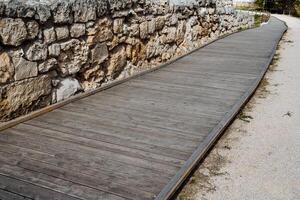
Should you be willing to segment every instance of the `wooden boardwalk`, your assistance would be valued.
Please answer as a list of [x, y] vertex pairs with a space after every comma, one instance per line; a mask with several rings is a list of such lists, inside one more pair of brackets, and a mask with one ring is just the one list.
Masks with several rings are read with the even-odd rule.
[[0, 135], [0, 200], [25, 199], [54, 200], [83, 200], [164, 199], [169, 198], [230, 122], [240, 108], [252, 94], [265, 72], [274, 54], [277, 44], [287, 27], [283, 23], [273, 17], [268, 24], [262, 27], [237, 33], [215, 42], [165, 67], [75, 102], [8, 129], [2, 131]]

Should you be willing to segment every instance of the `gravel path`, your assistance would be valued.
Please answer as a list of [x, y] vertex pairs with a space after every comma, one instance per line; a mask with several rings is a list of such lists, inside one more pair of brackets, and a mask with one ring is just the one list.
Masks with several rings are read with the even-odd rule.
[[288, 31], [281, 42], [278, 52], [269, 71], [255, 95], [209, 155], [201, 165], [189, 182], [179, 195], [177, 199], [206, 200], [204, 199], [215, 200], [223, 199], [238, 200], [270, 200], [291, 200], [300, 199], [300, 20], [289, 16], [275, 15], [278, 18], [285, 21], [289, 27]]

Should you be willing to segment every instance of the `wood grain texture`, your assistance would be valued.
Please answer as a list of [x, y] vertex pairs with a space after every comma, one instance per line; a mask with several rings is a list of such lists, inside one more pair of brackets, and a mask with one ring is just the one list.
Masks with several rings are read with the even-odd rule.
[[279, 40], [287, 27], [279, 20], [272, 18], [268, 24], [258, 28], [237, 33], [217, 41], [159, 69], [136, 77], [106, 90], [80, 99], [50, 112], [2, 131], [0, 135], [0, 199], [42, 199], [85, 200], [104, 199], [112, 200], [135, 199], [167, 199], [171, 197], [196, 164], [200, 160], [254, 91], [270, 63]]

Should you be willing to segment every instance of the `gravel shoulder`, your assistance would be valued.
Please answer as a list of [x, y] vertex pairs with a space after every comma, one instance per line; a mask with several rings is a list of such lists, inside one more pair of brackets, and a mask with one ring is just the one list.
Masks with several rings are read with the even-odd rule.
[[269, 200], [289, 200], [300, 199], [300, 89], [300, 19], [281, 15], [273, 15], [286, 22], [289, 27], [288, 31], [281, 42], [278, 49], [272, 65], [254, 96], [216, 145], [194, 174], [178, 196], [177, 200], [219, 200], [223, 199], [238, 200], [242, 199]]

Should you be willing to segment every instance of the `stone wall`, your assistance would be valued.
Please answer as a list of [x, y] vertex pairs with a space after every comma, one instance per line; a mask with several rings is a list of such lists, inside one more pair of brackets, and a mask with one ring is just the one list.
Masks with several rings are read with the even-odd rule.
[[233, 9], [231, 0], [67, 0], [0, 0], [0, 121], [6, 121], [42, 107], [61, 101], [75, 94], [98, 88], [103, 84], [130, 76], [135, 73], [152, 67], [178, 56], [182, 55], [215, 39], [222, 35], [253, 26], [254, 21], [253, 16], [238, 12]]

